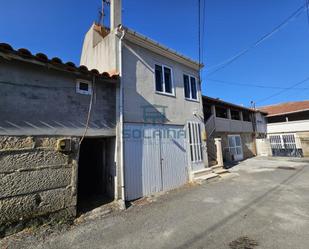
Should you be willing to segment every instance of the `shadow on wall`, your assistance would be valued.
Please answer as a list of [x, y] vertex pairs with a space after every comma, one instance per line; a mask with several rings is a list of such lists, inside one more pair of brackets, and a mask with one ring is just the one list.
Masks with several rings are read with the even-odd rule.
[[[139, 53], [138, 47], [136, 51], [127, 47], [125, 47], [123, 56], [127, 58], [127, 62], [123, 67], [124, 72], [129, 72], [124, 74], [122, 79], [124, 88], [124, 119], [125, 123], [124, 134], [124, 141], [125, 151], [124, 155], [125, 171], [125, 180], [126, 190], [130, 189], [130, 193], [126, 193], [126, 199], [130, 200], [139, 198], [147, 194], [165, 190], [165, 184], [163, 179], [166, 173], [162, 165], [162, 159], [167, 148], [172, 149], [175, 155], [186, 155], [186, 148], [177, 139], [178, 133], [175, 129], [162, 126], [171, 122], [170, 117], [178, 114], [168, 108], [175, 105], [175, 110], [182, 107], [177, 105], [177, 99], [173, 96], [160, 96], [160, 94], [154, 94], [155, 91], [154, 72], [150, 61], [146, 62], [150, 58], [145, 59]], [[162, 137], [166, 138], [166, 136], [171, 136], [171, 139], [167, 139], [163, 141]], [[162, 105], [152, 103], [159, 103], [162, 97]], [[183, 130], [183, 125], [178, 127]], [[176, 173], [175, 171], [175, 178], [177, 178]]]

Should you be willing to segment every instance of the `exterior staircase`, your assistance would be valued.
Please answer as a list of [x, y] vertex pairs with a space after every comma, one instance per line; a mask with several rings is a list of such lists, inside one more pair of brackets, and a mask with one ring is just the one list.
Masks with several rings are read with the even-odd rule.
[[206, 131], [207, 135], [207, 150], [209, 165], [211, 167], [198, 170], [194, 172], [193, 173], [193, 180], [199, 182], [207, 181], [220, 178], [221, 177], [225, 174], [229, 173], [230, 172], [222, 167], [224, 166], [218, 166], [217, 157], [217, 150], [214, 137], [215, 127], [215, 116], [211, 114], [211, 117], [206, 121], [205, 126]]

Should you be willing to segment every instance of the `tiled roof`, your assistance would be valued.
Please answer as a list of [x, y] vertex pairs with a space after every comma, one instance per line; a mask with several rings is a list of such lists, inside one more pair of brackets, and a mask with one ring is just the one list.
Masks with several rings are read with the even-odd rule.
[[307, 101], [290, 102], [278, 104], [276, 105], [272, 105], [261, 107], [259, 109], [268, 113], [268, 116], [276, 116], [284, 114], [299, 112], [307, 110], [309, 110], [309, 100], [305, 100]]
[[77, 66], [72, 62], [68, 62], [64, 63], [60, 58], [56, 57], [50, 59], [46, 55], [42, 53], [38, 53], [34, 56], [28, 49], [22, 48], [15, 50], [11, 45], [4, 43], [0, 43], [0, 56], [1, 58], [1, 53], [16, 59], [20, 59], [27, 62], [31, 63], [38, 63], [43, 65], [52, 66], [55, 70], [66, 71], [72, 73], [77, 73], [86, 76], [92, 76], [94, 75], [100, 78], [105, 79], [116, 80], [119, 78], [118, 75], [111, 75], [106, 72], [100, 74], [97, 69], [89, 70], [85, 65]]
[[[217, 98], [214, 98], [207, 96], [204, 95], [202, 96], [203, 102], [208, 103], [214, 103], [223, 105], [229, 107], [235, 108], [241, 110], [245, 110], [253, 112], [258, 112], [261, 110], [255, 110], [255, 109], [242, 106], [228, 102], [222, 100]], [[263, 110], [262, 112], [264, 113]]]

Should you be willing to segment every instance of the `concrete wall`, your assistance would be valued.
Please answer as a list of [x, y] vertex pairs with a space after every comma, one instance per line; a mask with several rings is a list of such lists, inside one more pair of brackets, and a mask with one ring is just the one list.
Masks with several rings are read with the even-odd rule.
[[301, 145], [303, 151], [303, 155], [306, 157], [309, 157], [309, 132], [301, 132], [297, 133], [298, 138], [300, 139]]
[[[62, 72], [25, 62], [1, 60], [0, 73], [0, 207], [0, 236], [3, 229], [15, 222], [25, 221], [40, 216], [57, 214], [64, 218], [75, 216], [77, 183], [76, 185], [79, 144], [79, 140], [85, 131], [91, 96], [76, 93], [76, 84], [77, 76], [72, 73]], [[116, 83], [107, 82], [98, 79], [95, 84], [89, 127], [86, 136], [114, 137], [116, 121]], [[72, 150], [69, 154], [56, 151], [57, 138], [72, 138]], [[110, 148], [109, 161], [113, 161], [115, 145], [113, 142]], [[85, 76], [84, 80], [93, 80]]]
[[256, 138], [256, 143], [257, 155], [260, 156], [272, 156], [272, 152], [269, 139], [265, 138], [258, 138], [257, 140]]
[[29, 136], [0, 136], [0, 213], [0, 231], [7, 227], [12, 223], [25, 221], [40, 216], [49, 214], [62, 212], [62, 217], [71, 217], [75, 215], [76, 195], [77, 164], [78, 152], [78, 138], [72, 138], [73, 144], [73, 152], [66, 154], [56, 151], [56, 145], [58, 137], [53, 137], [41, 136], [37, 137]]
[[84, 40], [81, 57], [80, 64], [88, 67], [88, 69], [97, 69], [102, 73], [104, 72], [115, 73], [117, 68], [117, 60], [116, 56], [118, 48], [118, 38], [112, 33], [103, 38], [94, 28], [93, 24], [86, 34]]
[[[198, 72], [181, 64], [154, 53], [146, 49], [131, 43], [129, 41], [125, 41], [123, 47], [123, 75], [122, 80], [124, 88], [124, 118], [125, 122], [137, 122], [144, 123], [143, 107], [157, 105], [166, 106], [165, 123], [170, 124], [184, 125], [186, 121], [196, 119], [193, 114], [195, 110], [202, 118], [203, 116], [201, 95], [200, 88], [198, 94], [199, 102], [185, 100], [184, 91], [183, 74], [185, 73], [193, 75], [198, 78]], [[154, 72], [155, 64], [163, 64], [172, 67], [175, 96], [169, 96], [157, 93], [155, 90], [155, 79]], [[157, 109], [159, 113], [162, 110]]]
[[[81, 136], [84, 132], [87, 119], [91, 95], [83, 95], [76, 92], [76, 84], [77, 76], [69, 73], [64, 73], [43, 67], [21, 62], [1, 60], [0, 73], [0, 84], [1, 88], [0, 95], [0, 135], [60, 135]], [[116, 86], [106, 82], [97, 80], [95, 84], [95, 92], [93, 102], [89, 129], [87, 135], [92, 136], [115, 136], [116, 110]], [[84, 78], [91, 81], [92, 79]]]
[[309, 120], [303, 120], [301, 121], [282, 122], [280, 123], [268, 123], [267, 126], [267, 132], [268, 134], [279, 133], [284, 133], [303, 132], [308, 132], [309, 130]]

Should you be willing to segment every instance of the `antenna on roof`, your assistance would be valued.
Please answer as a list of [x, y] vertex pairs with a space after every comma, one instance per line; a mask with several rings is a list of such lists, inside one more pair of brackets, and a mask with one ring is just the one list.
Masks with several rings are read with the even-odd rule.
[[104, 7], [105, 3], [106, 5], [110, 5], [110, 0], [102, 0], [102, 6], [100, 10], [99, 9], [99, 13], [98, 24], [104, 26], [105, 8], [104, 9], [105, 5]]

